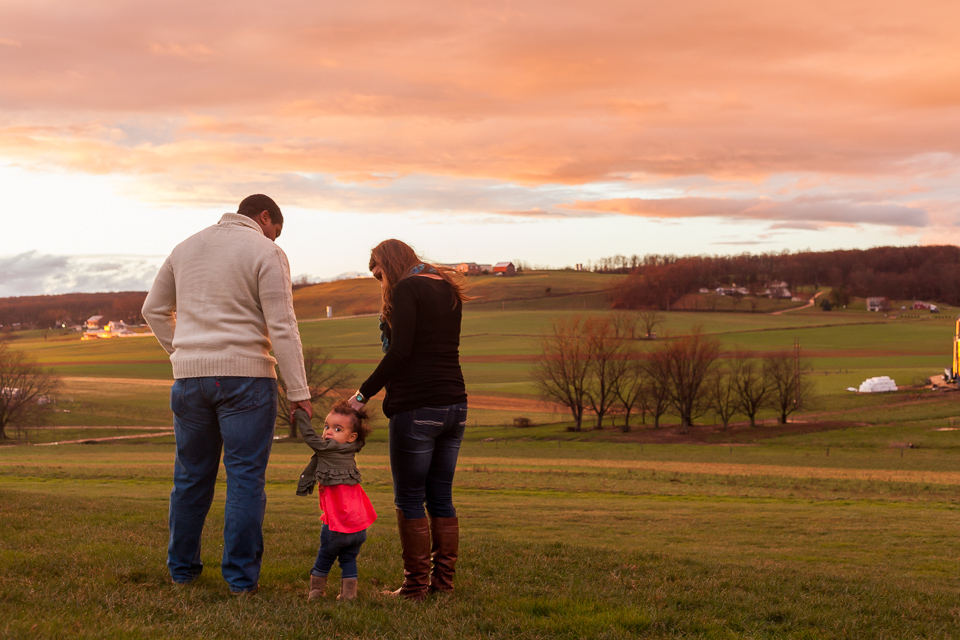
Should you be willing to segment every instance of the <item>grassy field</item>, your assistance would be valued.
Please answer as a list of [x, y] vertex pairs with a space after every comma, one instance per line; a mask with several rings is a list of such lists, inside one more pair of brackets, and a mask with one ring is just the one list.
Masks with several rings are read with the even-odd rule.
[[[624, 279], [623, 275], [568, 271], [530, 271], [513, 277], [488, 275], [469, 277], [465, 281], [471, 299], [465, 305], [476, 310], [609, 309], [608, 290]], [[315, 319], [326, 318], [328, 305], [334, 317], [379, 313], [380, 306], [380, 285], [373, 277], [325, 283], [299, 288], [294, 293], [295, 310], [299, 319]]]
[[[819, 398], [789, 425], [735, 426], [725, 431], [706, 415], [687, 437], [674, 428], [567, 432], [568, 417], [539, 402], [529, 376], [542, 332], [565, 313], [604, 314], [599, 292], [613, 280], [566, 273], [553, 278], [476, 279], [480, 297], [465, 308], [461, 353], [472, 406], [454, 488], [464, 532], [456, 595], [417, 605], [378, 597], [381, 588], [397, 585], [401, 571], [383, 417], [358, 459], [371, 498], [380, 515], [360, 558], [360, 601], [347, 605], [307, 602], [306, 587], [319, 529], [315, 499], [295, 497], [295, 481], [310, 455], [298, 441], [277, 440], [268, 470], [265, 565], [258, 597], [232, 599], [219, 575], [224, 487], [221, 482], [204, 537], [205, 573], [187, 589], [168, 584], [165, 567], [166, 513], [174, 455], [168, 401], [170, 369], [164, 351], [150, 338], [81, 343], [75, 335], [14, 334], [13, 348], [25, 349], [64, 376], [64, 389], [48, 426], [25, 434], [34, 443], [137, 437], [90, 444], [0, 447], [0, 638], [655, 638], [883, 638], [960, 638], [960, 562], [956, 534], [960, 527], [960, 425], [956, 425], [958, 393], [913, 389], [890, 394], [853, 394], [844, 390], [873, 375], [891, 375], [903, 386], [938, 373], [948, 364], [954, 311], [935, 316], [897, 310], [884, 316], [856, 308], [828, 313], [812, 307], [783, 313], [667, 312], [660, 336], [682, 335], [700, 327], [728, 348], [761, 353], [791, 348], [797, 339], [811, 367]], [[322, 347], [362, 378], [381, 358], [375, 316], [303, 322], [304, 345]], [[520, 414], [535, 420], [529, 429], [510, 426]], [[314, 297], [317, 311], [329, 303]]]
[[[826, 312], [812, 307], [787, 313], [669, 312], [658, 332], [662, 336], [682, 335], [699, 329], [718, 338], [725, 349], [750, 351], [759, 354], [792, 348], [795, 340], [800, 342], [802, 353], [811, 366], [819, 398], [810, 411], [833, 411], [871, 401], [852, 397], [846, 390], [875, 375], [889, 375], [902, 385], [918, 384], [948, 366], [953, 327], [952, 310], [938, 315], [905, 313], [901, 316], [884, 316], [855, 310]], [[50, 416], [50, 424], [63, 426], [170, 425], [166, 393], [170, 378], [169, 360], [156, 341], [150, 338], [81, 342], [76, 334], [49, 335], [45, 340], [40, 332], [18, 332], [11, 343], [14, 348], [23, 349], [66, 379], [58, 412]], [[472, 420], [481, 425], [509, 424], [520, 415], [545, 424], [564, 420], [564, 414], [538, 403], [529, 373], [539, 350], [540, 336], [561, 316], [575, 313], [598, 315], [612, 312], [598, 309], [543, 309], [527, 300], [525, 310], [501, 310], [495, 302], [472, 304], [465, 309], [461, 350], [463, 368], [472, 402]], [[336, 360], [348, 364], [358, 384], [372, 370], [381, 357], [376, 315], [303, 322], [300, 329], [305, 347], [320, 347]], [[563, 291], [563, 281], [582, 280], [580, 292], [566, 297], [592, 296], [589, 292], [596, 274], [560, 273], [555, 288]], [[512, 280], [489, 277], [486, 286], [540, 278], [532, 275]], [[528, 283], [513, 293], [534, 293]], [[651, 348], [654, 342], [637, 341], [638, 348]]]
[[[336, 638], [467, 637], [516, 638], [953, 638], [960, 634], [960, 557], [954, 539], [960, 520], [955, 433], [905, 426], [893, 428], [862, 427], [769, 440], [752, 447], [657, 446], [590, 440], [511, 439], [505, 430], [469, 428], [459, 464], [456, 499], [462, 520], [463, 540], [456, 595], [418, 605], [381, 598], [378, 589], [396, 584], [400, 574], [399, 547], [393, 523], [387, 452], [383, 441], [373, 441], [359, 457], [367, 489], [380, 515], [361, 556], [360, 600], [350, 605], [306, 601], [306, 582], [318, 531], [315, 500], [295, 497], [295, 479], [308, 457], [303, 444], [277, 443], [268, 473], [267, 552], [260, 595], [239, 600], [230, 596], [218, 574], [223, 489], [220, 485], [204, 540], [206, 570], [198, 583], [186, 588], [168, 585], [164, 565], [166, 503], [173, 455], [171, 443], [6, 448], [0, 454], [0, 635], [11, 638], [187, 638], [332, 637]], [[893, 453], [887, 441], [923, 438], [924, 448]]]

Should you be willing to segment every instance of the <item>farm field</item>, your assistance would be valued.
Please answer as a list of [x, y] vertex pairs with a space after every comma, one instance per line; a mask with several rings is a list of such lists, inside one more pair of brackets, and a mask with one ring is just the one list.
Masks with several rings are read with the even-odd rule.
[[[742, 350], [759, 354], [791, 349], [797, 339], [804, 357], [811, 367], [819, 398], [809, 411], [842, 411], [847, 407], [884, 401], [854, 397], [844, 390], [876, 375], [890, 375], [903, 387], [920, 383], [949, 365], [950, 340], [953, 334], [952, 314], [886, 317], [860, 312], [826, 312], [813, 308], [780, 315], [670, 312], [657, 332], [662, 336], [677, 336], [699, 330], [716, 337], [727, 351]], [[170, 366], [166, 355], [153, 338], [81, 342], [75, 334], [49, 335], [45, 341], [40, 332], [18, 332], [10, 346], [29, 351], [32, 356], [64, 377], [64, 394], [50, 424], [67, 426], [170, 425], [166, 393], [170, 379]], [[525, 416], [538, 423], [555, 423], [567, 419], [561, 410], [539, 401], [529, 375], [539, 350], [541, 336], [561, 315], [578, 314], [595, 315], [613, 313], [601, 310], [483, 310], [468, 306], [464, 316], [461, 352], [464, 372], [472, 401], [471, 421], [478, 425], [511, 424], [514, 417]], [[381, 356], [376, 315], [302, 322], [301, 333], [305, 347], [320, 347], [337, 362], [347, 363], [358, 382], [374, 368]], [[649, 348], [654, 342], [637, 341], [638, 348]]]
[[[612, 313], [592, 305], [589, 286], [554, 297], [565, 285], [557, 279], [549, 297], [523, 301], [534, 285], [466, 306], [461, 350], [471, 407], [454, 490], [464, 530], [456, 594], [418, 606], [377, 596], [382, 588], [396, 586], [402, 568], [393, 511], [385, 421], [381, 415], [359, 459], [367, 491], [380, 515], [360, 556], [360, 601], [349, 605], [305, 600], [307, 577], [319, 530], [315, 498], [295, 497], [295, 481], [310, 456], [304, 444], [281, 437], [274, 446], [267, 478], [266, 554], [261, 592], [255, 598], [232, 599], [218, 573], [225, 480], [221, 476], [204, 539], [205, 573], [191, 588], [169, 585], [165, 567], [166, 515], [174, 453], [168, 399], [170, 370], [166, 355], [152, 338], [81, 343], [76, 336], [17, 332], [10, 347], [26, 350], [64, 377], [63, 392], [48, 426], [23, 433], [31, 443], [85, 443], [0, 447], [0, 635], [17, 638], [404, 638], [960, 638], [960, 490], [958, 393], [916, 388], [878, 395], [848, 393], [868, 376], [890, 375], [906, 387], [948, 367], [954, 311], [933, 315], [799, 309], [784, 314], [723, 312], [667, 313], [659, 336], [678, 336], [698, 329], [718, 338], [726, 349], [765, 353], [801, 346], [819, 397], [788, 425], [776, 426], [768, 413], [756, 429], [739, 423], [724, 431], [708, 414], [686, 435], [670, 424], [655, 430], [636, 421], [630, 434], [611, 428], [570, 432], [564, 411], [539, 399], [529, 377], [542, 333], [563, 315]], [[381, 358], [375, 315], [302, 322], [304, 345], [321, 347], [361, 379]], [[528, 429], [511, 426], [517, 415], [534, 421]], [[328, 591], [337, 592], [337, 568]]]
[[[301, 443], [276, 443], [268, 472], [265, 567], [258, 596], [239, 600], [228, 595], [218, 573], [223, 488], [222, 477], [204, 539], [204, 576], [188, 589], [167, 584], [164, 563], [166, 508], [173, 454], [172, 443], [5, 448], [0, 454], [0, 629], [3, 637], [291, 638], [472, 637], [509, 638], [951, 638], [960, 633], [957, 532], [960, 521], [955, 433], [924, 427], [863, 427], [776, 438], [748, 447], [630, 444], [600, 440], [544, 440], [509, 438], [504, 433], [471, 427], [462, 450], [455, 495], [462, 520], [463, 539], [456, 595], [419, 606], [378, 597], [379, 588], [396, 584], [400, 571], [399, 548], [393, 522], [387, 452], [382, 440], [371, 442], [359, 456], [367, 490], [381, 516], [362, 552], [360, 600], [348, 606], [307, 602], [304, 594], [318, 530], [315, 499], [295, 497], [295, 479], [309, 456]], [[919, 449], [891, 450], [890, 439], [923, 441]], [[330, 581], [336, 594], [337, 568]]]
[[[466, 279], [469, 294], [473, 299], [466, 302], [467, 307], [475, 310], [602, 309], [610, 307], [606, 291], [624, 279], [625, 275], [569, 271], [529, 271], [515, 277], [506, 278], [492, 275], [472, 276]], [[380, 304], [380, 283], [372, 278], [362, 278], [325, 283], [298, 288], [294, 292], [294, 303], [298, 318], [302, 320], [326, 318], [326, 308], [331, 307], [332, 317], [379, 313]]]

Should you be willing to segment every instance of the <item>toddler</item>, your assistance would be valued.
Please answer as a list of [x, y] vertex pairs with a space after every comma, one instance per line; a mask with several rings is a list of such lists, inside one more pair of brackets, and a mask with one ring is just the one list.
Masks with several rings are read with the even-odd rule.
[[341, 592], [337, 599], [348, 600], [357, 596], [358, 572], [356, 560], [361, 546], [366, 539], [366, 530], [378, 517], [361, 485], [361, 476], [355, 462], [355, 455], [363, 446], [370, 431], [365, 412], [354, 410], [344, 399], [335, 403], [324, 420], [322, 436], [316, 434], [306, 413], [298, 408], [293, 415], [304, 442], [314, 450], [314, 455], [300, 476], [297, 495], [309, 495], [317, 483], [322, 524], [318, 554], [311, 572], [308, 600], [324, 597], [327, 575], [337, 559], [341, 568]]

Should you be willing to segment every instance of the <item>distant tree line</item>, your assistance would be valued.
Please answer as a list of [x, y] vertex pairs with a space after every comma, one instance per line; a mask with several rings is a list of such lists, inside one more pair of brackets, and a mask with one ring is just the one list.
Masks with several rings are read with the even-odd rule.
[[808, 367], [795, 352], [787, 350], [764, 354], [760, 357], [744, 351], [724, 352], [717, 340], [696, 331], [689, 335], [659, 340], [649, 349], [641, 348], [639, 340], [648, 337], [663, 318], [649, 315], [641, 319], [638, 314], [619, 313], [609, 316], [585, 318], [574, 316], [558, 320], [542, 339], [541, 352], [533, 373], [534, 381], [544, 399], [559, 403], [570, 411], [577, 431], [582, 430], [585, 417], [593, 416], [596, 429], [602, 429], [607, 416], [622, 416], [622, 431], [631, 431], [631, 418], [638, 415], [643, 424], [649, 416], [656, 429], [665, 415], [677, 416], [685, 433], [699, 418], [710, 412], [721, 421], [725, 430], [734, 417], [743, 416], [755, 427], [758, 414], [765, 409], [775, 410], [779, 423], [786, 423], [790, 415], [808, 403], [812, 396]]
[[77, 293], [54, 295], [0, 298], [0, 324], [6, 329], [17, 323], [26, 328], [48, 328], [65, 324], [69, 326], [81, 323], [91, 316], [103, 315], [105, 321], [123, 321], [129, 324], [138, 324], [143, 322], [140, 312], [147, 292], [110, 292], [108, 293]]
[[918, 246], [914, 247], [884, 247], [865, 250], [843, 250], [823, 252], [744, 254], [733, 256], [693, 256], [679, 257], [670, 255], [616, 256], [600, 260], [592, 265], [594, 271], [631, 274], [628, 278], [610, 293], [613, 308], [632, 309], [646, 307], [668, 309], [684, 295], [706, 288], [712, 289], [733, 283], [757, 293], [770, 281], [786, 281], [794, 291], [799, 287], [832, 287], [840, 296], [835, 302], [843, 303], [853, 296], [861, 297], [880, 296], [895, 300], [921, 299], [960, 306], [960, 248], [953, 246]]

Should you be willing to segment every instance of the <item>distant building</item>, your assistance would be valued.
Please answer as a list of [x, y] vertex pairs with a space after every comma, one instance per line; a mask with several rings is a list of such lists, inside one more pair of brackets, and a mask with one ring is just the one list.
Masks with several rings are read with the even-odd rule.
[[105, 329], [106, 331], [117, 334], [124, 333], [133, 333], [126, 324], [122, 321], [110, 321]]
[[868, 311], [875, 311], [877, 312], [890, 310], [889, 303], [886, 297], [868, 297], [866, 302]]
[[493, 271], [493, 265], [489, 264], [480, 264], [479, 266], [481, 275], [482, 274], [491, 274]]
[[939, 309], [936, 304], [919, 301], [915, 301], [913, 304], [913, 310], [927, 310], [933, 313], [938, 313]]
[[719, 287], [715, 290], [717, 294], [722, 296], [737, 295], [746, 295], [750, 292], [747, 288], [743, 287], [737, 287], [735, 285], [728, 287]]
[[493, 273], [498, 274], [504, 276], [514, 276], [516, 273], [516, 268], [512, 262], [500, 262], [493, 266]]
[[[102, 329], [98, 328], [93, 330], [88, 330], [81, 336], [81, 340], [88, 340], [153, 336], [152, 332], [146, 332], [140, 333], [132, 331], [129, 326], [122, 321], [111, 321]], [[88, 327], [90, 321], [88, 319]]]
[[101, 315], [95, 315], [88, 318], [86, 322], [86, 326], [87, 330], [98, 330], [101, 328], [101, 324], [103, 316]]
[[764, 295], [771, 298], [791, 298], [792, 296], [787, 283], [788, 282], [782, 281], [768, 283], [765, 287], [763, 294]]
[[471, 276], [478, 276], [481, 272], [481, 268], [479, 264], [471, 262], [464, 262], [456, 265], [456, 271], [464, 275]]

